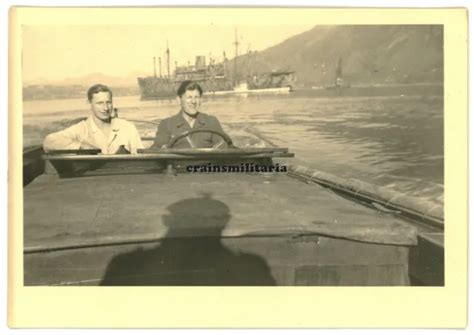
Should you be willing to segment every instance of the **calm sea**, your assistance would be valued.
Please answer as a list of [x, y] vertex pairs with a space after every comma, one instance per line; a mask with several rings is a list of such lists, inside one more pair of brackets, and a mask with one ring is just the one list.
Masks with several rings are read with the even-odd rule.
[[[213, 97], [204, 97], [202, 111], [217, 116], [226, 130], [236, 129], [251, 126], [279, 146], [287, 147], [296, 154], [293, 162], [341, 176], [366, 181], [438, 203], [443, 203], [444, 185], [443, 90], [441, 86], [401, 86], [397, 87], [352, 88], [339, 91], [328, 89], [298, 91], [281, 95], [260, 95]], [[63, 128], [77, 118], [88, 116], [90, 112], [85, 99], [69, 99], [65, 100], [31, 101], [24, 102], [24, 147], [42, 143], [45, 134]], [[137, 96], [114, 97], [114, 107], [118, 108], [120, 116], [127, 119], [144, 120], [157, 122], [176, 113], [179, 109], [175, 100], [143, 101]], [[136, 123], [139, 130], [143, 135], [154, 136], [155, 126], [143, 123]]]

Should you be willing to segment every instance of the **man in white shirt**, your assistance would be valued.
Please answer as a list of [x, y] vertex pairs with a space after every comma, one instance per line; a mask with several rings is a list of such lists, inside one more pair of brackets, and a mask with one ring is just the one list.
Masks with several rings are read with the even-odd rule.
[[91, 108], [92, 114], [89, 118], [56, 133], [49, 134], [45, 139], [43, 145], [45, 151], [58, 150], [100, 149], [103, 154], [113, 154], [127, 152], [132, 154], [136, 154], [138, 149], [142, 149], [143, 145], [135, 125], [127, 121], [116, 117], [112, 101], [112, 92], [106, 85], [98, 84], [89, 88], [87, 95]]

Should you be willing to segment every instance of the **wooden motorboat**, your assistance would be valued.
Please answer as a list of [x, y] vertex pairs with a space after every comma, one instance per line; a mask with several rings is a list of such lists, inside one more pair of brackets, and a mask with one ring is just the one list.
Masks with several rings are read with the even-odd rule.
[[[268, 286], [272, 285], [359, 286], [444, 285], [444, 254], [443, 209], [428, 203], [360, 182], [341, 179], [306, 167], [289, 165], [292, 155], [287, 148], [278, 148], [178, 149], [144, 150], [136, 155], [102, 155], [93, 150], [64, 151], [45, 154], [40, 146], [25, 151], [23, 155], [24, 205], [24, 286], [61, 285], [152, 286], [159, 285]], [[241, 172], [211, 172], [205, 169], [216, 166], [237, 166]], [[250, 171], [252, 167], [278, 165], [287, 171]], [[196, 172], [189, 166], [206, 167]]]

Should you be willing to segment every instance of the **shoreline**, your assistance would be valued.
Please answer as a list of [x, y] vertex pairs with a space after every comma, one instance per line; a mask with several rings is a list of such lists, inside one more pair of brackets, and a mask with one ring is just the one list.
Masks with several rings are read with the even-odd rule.
[[[368, 84], [362, 84], [352, 85], [348, 87], [341, 87], [341, 89], [366, 89], [389, 88], [414, 87], [444, 87], [444, 83], [434, 82], [423, 82], [419, 83], [392, 83], [388, 84], [384, 83]], [[23, 100], [24, 102], [37, 101], [65, 100], [72, 99], [79, 99], [85, 96], [82, 94], [73, 94], [70, 96], [58, 96], [56, 97], [48, 95], [49, 96], [38, 97], [34, 99], [28, 98]], [[304, 91], [319, 90], [325, 90], [334, 89], [334, 86], [309, 86], [305, 87], [295, 87], [291, 93]], [[134, 91], [133, 94], [115, 94], [114, 97], [125, 97], [140, 96], [140, 92], [133, 88]], [[154, 99], [147, 99], [143, 101], [161, 100], [174, 99], [174, 97], [161, 97]], [[221, 94], [213, 94], [211, 93], [206, 96], [216, 96]], [[235, 94], [240, 92], [230, 92]], [[254, 92], [250, 92], [254, 94], [259, 94]], [[231, 93], [226, 95], [232, 95]], [[132, 87], [129, 88], [132, 90]]]

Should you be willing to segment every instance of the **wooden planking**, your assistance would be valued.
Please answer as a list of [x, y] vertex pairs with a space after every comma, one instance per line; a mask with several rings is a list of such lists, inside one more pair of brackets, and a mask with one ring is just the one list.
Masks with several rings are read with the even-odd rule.
[[[303, 234], [320, 232], [321, 222], [325, 223], [324, 232], [328, 234], [327, 225], [333, 224], [340, 237], [358, 235], [363, 239], [363, 232], [371, 233], [370, 227], [375, 227], [378, 232], [383, 232], [382, 226], [387, 228], [384, 242], [390, 242], [412, 244], [413, 229], [402, 221], [344, 199], [321, 187], [313, 185], [306, 185], [280, 174], [267, 175], [209, 174], [167, 176], [157, 175], [131, 175], [73, 178], [60, 178], [42, 175], [24, 189], [25, 203], [25, 247], [48, 246], [120, 239], [150, 237], [155, 239], [177, 236], [200, 236], [208, 234], [206, 226], [210, 224], [223, 225], [221, 234], [228, 237], [249, 235], [296, 236]], [[170, 205], [179, 203], [182, 199], [197, 199], [205, 205], [199, 209], [182, 208], [181, 212], [186, 216], [179, 220], [190, 221], [186, 229], [169, 229], [164, 221]], [[205, 208], [207, 203], [212, 204], [212, 199], [218, 200], [229, 211], [230, 217], [222, 223], [211, 210]], [[367, 241], [373, 241], [373, 236], [367, 235]], [[405, 225], [406, 229], [398, 229]]]

